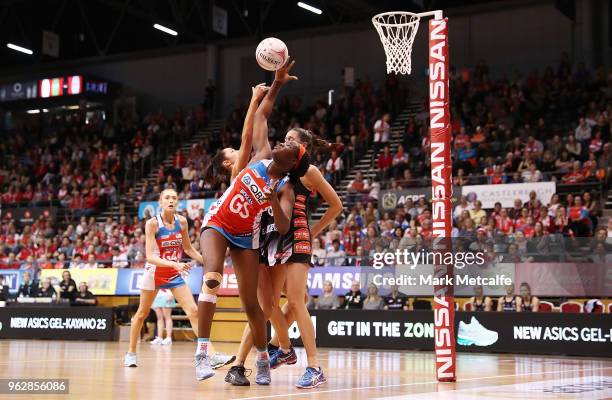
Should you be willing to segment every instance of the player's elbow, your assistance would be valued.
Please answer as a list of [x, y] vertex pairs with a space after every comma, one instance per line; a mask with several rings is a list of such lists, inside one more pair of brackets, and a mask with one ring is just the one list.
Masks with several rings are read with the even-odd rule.
[[334, 197], [330, 203], [329, 202], [329, 207], [333, 216], [336, 217], [342, 212], [343, 208], [343, 204], [340, 198], [336, 196], [334, 196]]

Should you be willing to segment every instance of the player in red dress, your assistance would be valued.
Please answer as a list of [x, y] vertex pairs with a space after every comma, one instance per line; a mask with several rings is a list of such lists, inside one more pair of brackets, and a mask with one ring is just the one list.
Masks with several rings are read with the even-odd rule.
[[[318, 191], [331, 206], [321, 220], [312, 228], [316, 236], [326, 228], [342, 210], [342, 202], [331, 185], [327, 182], [315, 166], [309, 165], [305, 175], [292, 181], [295, 199], [288, 233], [282, 234], [271, 216], [264, 213], [258, 238], [261, 245], [260, 254], [258, 298], [265, 315], [270, 319], [277, 334], [276, 351], [270, 352], [271, 357], [270, 366], [275, 368], [284, 363], [291, 364], [297, 362], [297, 356], [291, 347], [287, 326], [296, 318], [308, 359], [308, 369], [296, 386], [302, 388], [316, 387], [326, 381], [317, 360], [314, 330], [304, 299], [307, 295], [306, 285], [311, 259], [311, 234], [308, 224], [307, 198], [314, 192]], [[225, 381], [237, 386], [249, 386], [250, 382], [245, 375], [244, 363], [253, 345], [250, 327], [246, 325], [236, 363], [226, 375]], [[289, 130], [284, 142], [303, 145], [310, 154], [315, 146], [320, 150], [330, 150], [331, 146], [326, 142], [317, 138], [309, 131], [300, 128]], [[284, 315], [278, 304], [283, 286], [287, 295], [288, 305], [287, 310], [291, 317]], [[284, 71], [280, 70], [276, 75], [276, 80], [282, 80]], [[267, 124], [262, 124], [254, 130], [262, 129], [267, 133]], [[267, 100], [274, 102], [273, 93], [266, 96]], [[262, 113], [267, 120], [270, 113]], [[256, 383], [261, 383], [256, 375]]]
[[[296, 143], [282, 143], [271, 149], [267, 136], [267, 129], [256, 129], [262, 124], [267, 125], [264, 115], [270, 112], [275, 97], [283, 84], [296, 78], [288, 74], [294, 63], [289, 63], [282, 69], [282, 80], [276, 80], [259, 106], [254, 116], [255, 134], [253, 138], [254, 155], [249, 166], [239, 173], [225, 192], [207, 214], [200, 238], [201, 249], [206, 255], [204, 280], [198, 301], [199, 324], [198, 344], [196, 351], [196, 379], [202, 380], [213, 376], [206, 353], [218, 290], [222, 281], [223, 265], [225, 250], [229, 247], [238, 281], [239, 293], [249, 320], [258, 354], [256, 365], [256, 383], [270, 384], [269, 360], [266, 346], [266, 319], [258, 302], [257, 294], [258, 274], [259, 225], [262, 213], [270, 207], [279, 232], [288, 232], [294, 197], [292, 187], [288, 180], [288, 173], [297, 179], [305, 174], [310, 163], [305, 147]], [[224, 165], [227, 160], [227, 149], [223, 149], [215, 158], [214, 164]]]
[[175, 214], [178, 201], [177, 191], [173, 189], [165, 189], [161, 194], [159, 200], [161, 211], [158, 215], [148, 220], [145, 226], [146, 250], [146, 261], [145, 270], [140, 285], [140, 301], [138, 309], [131, 322], [129, 348], [124, 360], [124, 365], [128, 367], [137, 367], [136, 346], [141, 329], [159, 289], [164, 288], [170, 290], [187, 315], [195, 332], [198, 325], [197, 316], [197, 308], [191, 291], [183, 278], [189, 271], [192, 265], [181, 261], [183, 251], [196, 262], [203, 263], [201, 254], [193, 248], [189, 238], [187, 220], [182, 216]]

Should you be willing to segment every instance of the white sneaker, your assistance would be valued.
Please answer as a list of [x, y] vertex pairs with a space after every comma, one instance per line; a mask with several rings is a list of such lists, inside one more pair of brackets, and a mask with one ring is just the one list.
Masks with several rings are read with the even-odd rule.
[[163, 344], [163, 339], [158, 336], [156, 336], [155, 339], [150, 342], [151, 345], [159, 345]]
[[206, 354], [207, 353], [200, 353], [195, 355], [195, 359], [196, 379], [199, 380], [204, 380], [213, 377], [214, 373], [210, 365], [210, 362]]
[[171, 337], [167, 337], [161, 341], [161, 344], [164, 345], [172, 345], [172, 339]]
[[489, 346], [497, 342], [498, 338], [498, 333], [494, 331], [484, 328], [474, 316], [468, 325], [461, 321], [460, 320], [457, 338], [457, 343], [464, 346], [476, 345], [477, 346]]
[[217, 369], [229, 364], [230, 364], [237, 358], [233, 355], [231, 356], [220, 353], [218, 352], [213, 355], [209, 357], [210, 363], [212, 369]]
[[137, 367], [137, 357], [136, 353], [134, 353], [126, 352], [124, 359], [124, 366], [127, 367]]

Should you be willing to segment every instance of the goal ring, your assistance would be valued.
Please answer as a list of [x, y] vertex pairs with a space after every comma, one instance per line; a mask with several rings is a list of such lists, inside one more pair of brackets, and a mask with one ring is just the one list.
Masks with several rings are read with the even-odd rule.
[[409, 12], [400, 11], [396, 12], [389, 12], [378, 14], [372, 18], [372, 22], [376, 29], [379, 35], [385, 51], [386, 58], [387, 73], [406, 74], [411, 74], [411, 56], [412, 48], [419, 24], [420, 20], [420, 15]]

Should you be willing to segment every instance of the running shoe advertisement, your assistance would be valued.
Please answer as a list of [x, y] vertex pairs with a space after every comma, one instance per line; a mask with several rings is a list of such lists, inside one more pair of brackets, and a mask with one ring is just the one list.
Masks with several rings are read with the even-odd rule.
[[[558, 354], [612, 357], [612, 314], [544, 313], [461, 312], [455, 312], [455, 328], [458, 352], [498, 352], [544, 354]], [[385, 312], [362, 310], [344, 310], [340, 312], [332, 310], [312, 310], [311, 314], [316, 330], [317, 345], [324, 347], [423, 350], [433, 350], [434, 344], [433, 311]], [[300, 345], [299, 332], [295, 324], [290, 327], [291, 337]]]

